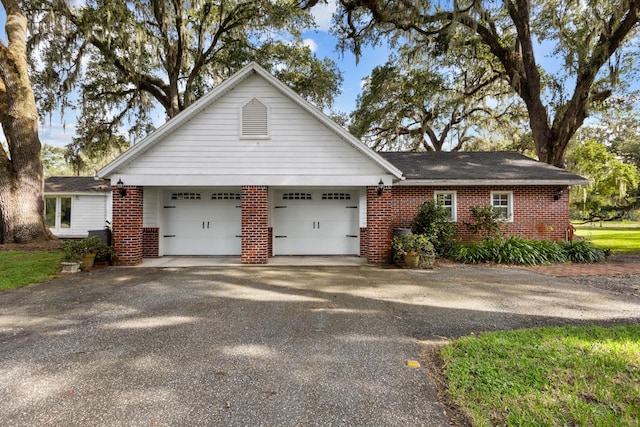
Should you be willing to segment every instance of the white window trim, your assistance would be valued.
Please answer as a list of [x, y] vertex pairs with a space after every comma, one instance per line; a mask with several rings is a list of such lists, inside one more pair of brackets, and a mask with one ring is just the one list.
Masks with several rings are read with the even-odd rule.
[[[269, 106], [259, 98], [254, 96], [249, 99], [241, 105], [238, 112], [239, 116], [239, 138], [245, 140], [265, 140], [270, 139], [271, 123], [271, 110]], [[266, 125], [267, 133], [264, 135], [244, 135], [243, 130], [244, 129], [243, 114], [244, 107], [253, 101], [254, 99], [264, 105], [266, 109]]]
[[[48, 228], [54, 233], [60, 233], [71, 232], [73, 225], [73, 212], [74, 200], [78, 196], [74, 197], [70, 194], [68, 195], [45, 195], [45, 211], [46, 209], [46, 199], [54, 199], [55, 201], [54, 226]], [[70, 199], [70, 207], [71, 215], [68, 228], [62, 228], [62, 199]], [[45, 215], [46, 217], [46, 210]]]
[[493, 205], [494, 199], [494, 195], [508, 195], [508, 204], [507, 208], [508, 212], [508, 217], [501, 220], [510, 223], [514, 222], [513, 197], [513, 191], [492, 191], [490, 195], [490, 205], [493, 207], [498, 207]]
[[434, 202], [437, 203], [437, 196], [440, 195], [446, 195], [451, 194], [452, 196], [452, 218], [449, 220], [452, 222], [457, 222], [457, 192], [455, 191], [447, 191], [444, 190], [440, 191], [434, 191]]

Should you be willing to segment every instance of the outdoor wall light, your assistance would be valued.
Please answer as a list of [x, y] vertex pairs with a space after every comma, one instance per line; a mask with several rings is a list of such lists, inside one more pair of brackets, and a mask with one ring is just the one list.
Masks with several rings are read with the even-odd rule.
[[124, 197], [127, 195], [127, 191], [124, 187], [124, 183], [123, 182], [120, 178], [116, 184], [116, 188], [117, 188], [120, 195], [120, 196]]
[[558, 188], [556, 194], [554, 196], [554, 200], [556, 201], [560, 199], [564, 191], [562, 187]]
[[383, 194], [384, 188], [384, 183], [382, 179], [381, 178], [378, 184], [377, 191], [377, 195], [380, 196]]

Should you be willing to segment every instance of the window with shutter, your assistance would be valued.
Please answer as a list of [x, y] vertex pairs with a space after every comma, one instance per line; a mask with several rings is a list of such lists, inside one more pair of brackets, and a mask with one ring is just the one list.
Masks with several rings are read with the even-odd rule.
[[254, 98], [242, 107], [241, 128], [241, 137], [258, 138], [265, 138], [269, 136], [268, 115], [268, 110], [267, 106], [257, 99]]

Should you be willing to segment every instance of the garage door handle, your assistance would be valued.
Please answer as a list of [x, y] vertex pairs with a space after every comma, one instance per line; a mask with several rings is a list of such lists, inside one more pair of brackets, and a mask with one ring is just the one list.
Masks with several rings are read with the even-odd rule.
[[210, 227], [210, 223], [211, 222], [207, 221], [207, 229], [211, 228]]

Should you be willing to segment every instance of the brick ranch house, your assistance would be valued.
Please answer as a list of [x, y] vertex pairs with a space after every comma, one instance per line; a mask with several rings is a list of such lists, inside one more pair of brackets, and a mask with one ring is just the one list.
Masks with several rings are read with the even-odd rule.
[[492, 204], [503, 209], [508, 233], [542, 239], [564, 240], [568, 222], [568, 186], [588, 183], [582, 177], [513, 153], [376, 153], [253, 62], [247, 66], [101, 170], [99, 176], [110, 181], [112, 188], [112, 230], [115, 249], [120, 253], [119, 262], [125, 265], [139, 264], [143, 258], [173, 255], [237, 255], [244, 264], [264, 264], [274, 255], [345, 255], [365, 257], [370, 264], [390, 261], [390, 245], [394, 227], [407, 227], [423, 201], [437, 198], [449, 209], [462, 237], [468, 237], [463, 223], [470, 220], [469, 206]]

